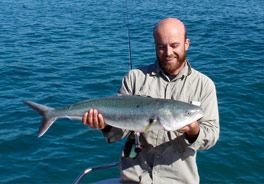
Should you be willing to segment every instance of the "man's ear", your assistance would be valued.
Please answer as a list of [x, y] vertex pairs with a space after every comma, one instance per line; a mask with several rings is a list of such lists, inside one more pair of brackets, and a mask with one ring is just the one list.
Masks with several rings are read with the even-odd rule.
[[187, 51], [189, 47], [190, 43], [190, 39], [187, 38], [185, 41], [185, 50]]

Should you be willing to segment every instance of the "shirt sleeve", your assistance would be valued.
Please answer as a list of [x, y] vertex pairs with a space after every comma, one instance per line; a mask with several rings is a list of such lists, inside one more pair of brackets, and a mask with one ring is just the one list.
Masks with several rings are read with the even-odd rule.
[[197, 150], [203, 150], [208, 149], [215, 145], [219, 137], [220, 128], [219, 123], [219, 116], [217, 98], [216, 93], [216, 89], [214, 83], [209, 79], [203, 87], [203, 91], [204, 91], [203, 95], [201, 97], [201, 106], [203, 110], [205, 115], [204, 116], [199, 122], [200, 127], [200, 131], [198, 136], [194, 143], [189, 143], [187, 139], [184, 140], [188, 147], [196, 151]]
[[126, 94], [127, 95], [133, 95], [134, 92], [133, 87], [133, 79], [132, 75], [133, 77], [132, 71], [134, 70], [132, 70], [122, 79], [122, 83], [120, 88], [117, 94], [118, 95]]
[[[118, 128], [112, 127], [108, 125], [108, 127], [104, 129], [102, 130], [102, 134], [103, 134], [105, 138], [108, 143], [113, 143], [118, 141], [126, 137], [126, 136], [131, 132], [127, 130], [123, 130]], [[104, 130], [107, 129], [109, 130]]]

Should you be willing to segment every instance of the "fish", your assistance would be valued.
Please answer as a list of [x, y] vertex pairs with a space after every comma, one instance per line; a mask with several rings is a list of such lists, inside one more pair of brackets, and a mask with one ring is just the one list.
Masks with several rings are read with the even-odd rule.
[[58, 118], [67, 118], [73, 120], [82, 120], [84, 113], [91, 109], [97, 109], [103, 116], [106, 124], [117, 128], [129, 130], [137, 132], [142, 132], [160, 130], [171, 131], [175, 131], [191, 123], [200, 119], [205, 115], [201, 107], [184, 102], [175, 100], [156, 98], [145, 97], [132, 95], [122, 95], [120, 96], [114, 96], [98, 98], [82, 101], [66, 107], [56, 109], [42, 105], [29, 101], [24, 101], [24, 103], [36, 111], [42, 116], [41, 125], [38, 132], [38, 137], [41, 137]]

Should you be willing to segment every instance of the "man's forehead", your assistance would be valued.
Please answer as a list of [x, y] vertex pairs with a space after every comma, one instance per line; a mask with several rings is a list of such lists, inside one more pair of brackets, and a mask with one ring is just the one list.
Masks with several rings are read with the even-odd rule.
[[160, 33], [158, 32], [154, 35], [155, 41], [155, 43], [163, 44], [164, 43], [174, 44], [184, 42], [185, 38], [185, 37], [184, 33], [178, 32], [164, 32]]

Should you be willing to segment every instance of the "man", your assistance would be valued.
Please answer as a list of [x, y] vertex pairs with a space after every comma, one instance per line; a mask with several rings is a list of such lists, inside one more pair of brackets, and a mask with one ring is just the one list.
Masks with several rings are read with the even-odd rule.
[[[172, 18], [168, 18], [158, 23], [154, 30], [154, 36], [156, 48], [157, 63], [137, 69], [131, 70], [124, 78], [118, 93], [122, 94], [137, 95], [155, 98], [163, 98], [183, 101], [201, 106], [205, 114], [203, 118], [177, 131], [172, 132], [160, 131], [153, 131], [141, 133], [139, 138], [142, 148], [135, 158], [131, 158], [125, 153], [133, 149], [128, 143], [133, 138], [130, 134], [121, 156], [120, 170], [121, 174], [121, 179], [123, 183], [156, 183], [160, 184], [185, 183], [199, 183], [199, 177], [196, 162], [196, 151], [210, 148], [215, 144], [219, 137], [219, 121], [217, 100], [215, 87], [213, 82], [206, 76], [191, 68], [190, 64], [186, 59], [186, 52], [190, 44], [190, 40], [186, 38], [186, 30], [184, 24], [179, 20]], [[127, 136], [131, 132], [109, 126], [104, 120], [102, 114], [95, 109], [90, 109], [89, 112], [84, 114], [83, 119], [84, 124], [96, 129], [101, 129], [108, 142], [115, 142]]]

